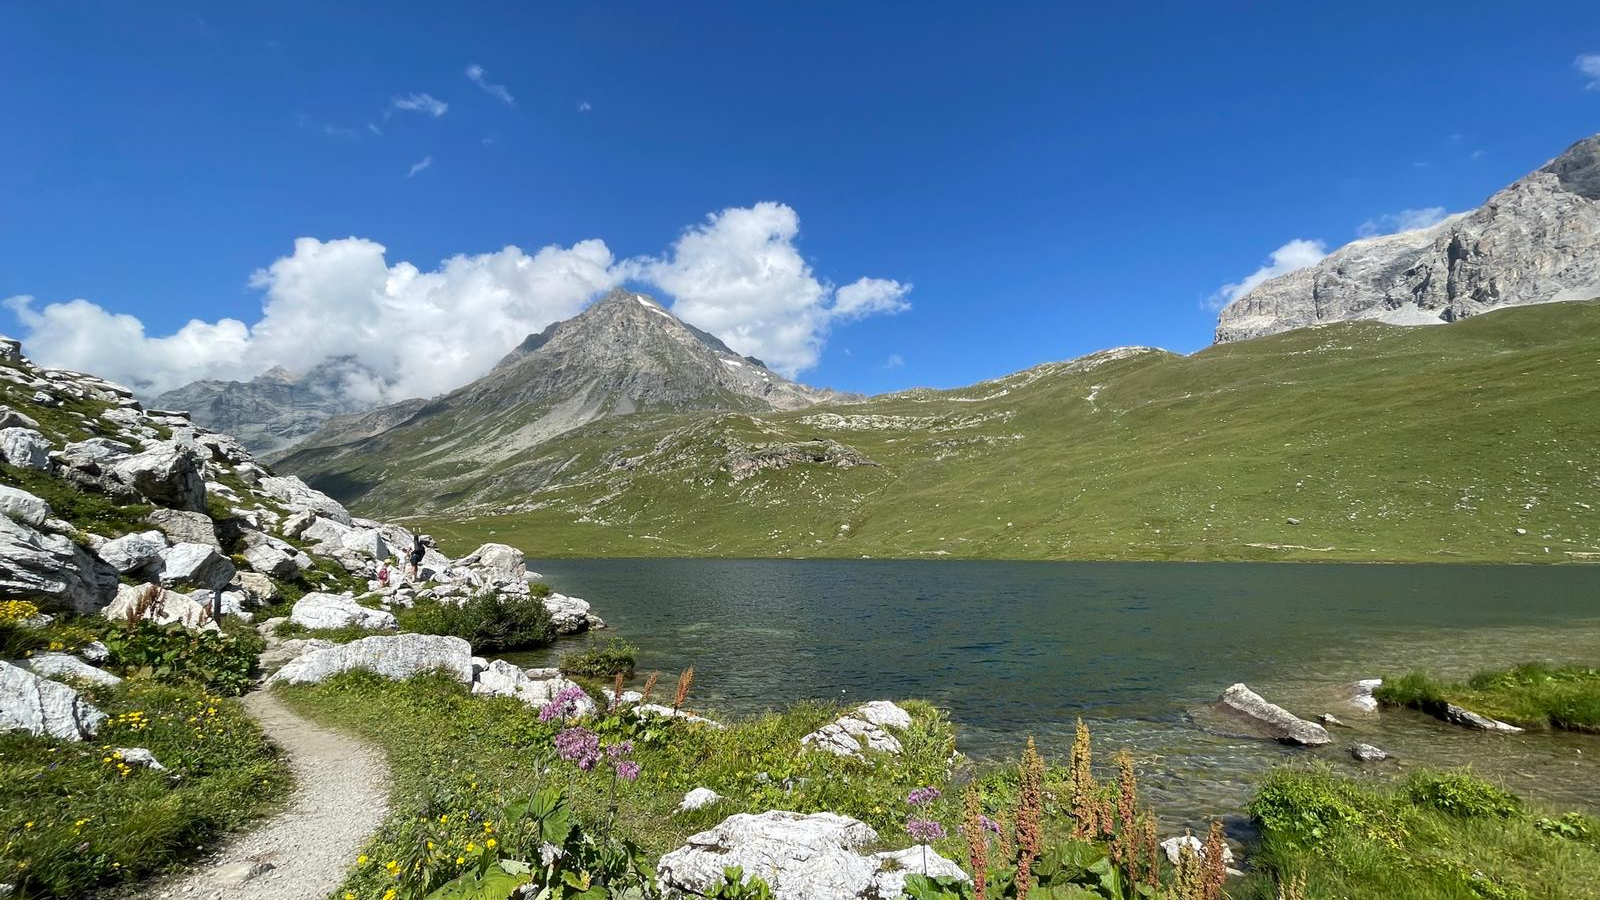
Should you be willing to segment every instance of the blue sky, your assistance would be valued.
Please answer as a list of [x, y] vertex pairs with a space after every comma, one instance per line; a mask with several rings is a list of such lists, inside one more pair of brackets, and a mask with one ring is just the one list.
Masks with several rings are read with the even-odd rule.
[[[192, 319], [256, 325], [267, 297], [283, 304], [275, 342], [325, 330], [302, 316], [320, 309], [332, 336], [356, 318], [366, 343], [437, 337], [438, 348], [394, 351], [392, 365], [451, 377], [483, 365], [453, 323], [480, 321], [495, 353], [575, 302], [530, 295], [508, 317], [480, 295], [449, 309], [453, 290], [495, 292], [492, 253], [561, 248], [546, 258], [556, 281], [574, 255], [787, 359], [805, 381], [871, 392], [915, 385], [953, 386], [1114, 345], [1153, 344], [1188, 352], [1208, 344], [1216, 316], [1209, 299], [1293, 240], [1345, 243], [1368, 222], [1391, 228], [1403, 211], [1478, 205], [1488, 195], [1600, 127], [1600, 75], [1581, 72], [1579, 57], [1600, 53], [1600, 3], [1453, 3], [1447, 16], [1426, 4], [470, 3], [448, 10], [435, 4], [12, 4], [0, 36], [0, 295], [33, 296], [25, 323], [0, 310], [0, 329], [37, 332], [55, 361], [95, 365], [130, 380], [127, 367], [237, 375], [236, 368], [292, 357], [258, 335], [221, 329], [157, 344]], [[406, 313], [416, 298], [367, 304], [372, 289], [348, 272], [393, 279], [402, 261], [428, 274], [442, 259], [486, 255], [431, 290], [448, 308]], [[793, 250], [809, 269], [784, 281], [775, 302], [788, 319], [750, 308], [759, 301], [715, 279], [741, 267], [768, 265], [738, 255]], [[99, 308], [40, 322], [41, 309], [81, 298]], [[603, 240], [607, 260], [573, 246]]]

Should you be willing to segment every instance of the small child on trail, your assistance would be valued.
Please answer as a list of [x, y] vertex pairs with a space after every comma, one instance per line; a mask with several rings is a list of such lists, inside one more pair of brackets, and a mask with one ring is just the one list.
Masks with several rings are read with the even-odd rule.
[[380, 586], [388, 587], [390, 579], [390, 569], [386, 559], [381, 565], [378, 571], [377, 578]]

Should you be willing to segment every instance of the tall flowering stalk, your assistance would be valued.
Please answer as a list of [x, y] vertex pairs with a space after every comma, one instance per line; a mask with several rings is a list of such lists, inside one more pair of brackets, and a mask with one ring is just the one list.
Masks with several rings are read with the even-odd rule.
[[986, 900], [987, 875], [988, 871], [988, 845], [991, 821], [982, 813], [980, 799], [976, 788], [969, 786], [964, 797], [964, 816], [962, 826], [962, 834], [968, 846], [969, 866], [973, 881], [975, 900]]
[[1042, 849], [1042, 837], [1041, 824], [1043, 808], [1043, 787], [1044, 763], [1035, 746], [1034, 740], [1030, 735], [1019, 767], [1020, 799], [1016, 817], [1015, 831], [1017, 848], [1016, 887], [1017, 900], [1026, 900], [1032, 876], [1032, 865]]
[[694, 677], [694, 668], [690, 665], [679, 677], [674, 695], [673, 708], [675, 712], [681, 709], [688, 696]]
[[648, 703], [659, 678], [659, 671], [652, 671], [647, 678], [641, 692], [642, 697], [641, 702]]
[[1071, 750], [1069, 772], [1069, 782], [1071, 797], [1071, 811], [1074, 821], [1072, 836], [1076, 839], [1091, 840], [1100, 835], [1102, 829], [1099, 820], [1098, 792], [1092, 771], [1092, 749], [1089, 730], [1080, 717], [1077, 721], [1075, 739]]
[[581, 687], [574, 685], [560, 690], [554, 698], [539, 710], [538, 718], [543, 722], [550, 722], [564, 719], [575, 714], [581, 700], [588, 697]]
[[623, 700], [623, 691], [625, 682], [624, 673], [619, 671], [614, 674], [611, 709], [613, 710], [618, 709], [622, 706]]
[[639, 763], [631, 758], [634, 748], [632, 741], [625, 740], [605, 747], [605, 754], [610, 762], [612, 771], [607, 819], [604, 834], [604, 845], [608, 847], [612, 827], [618, 810], [617, 791], [619, 780], [633, 781], [638, 778], [641, 768]]
[[1227, 868], [1225, 858], [1226, 846], [1220, 821], [1213, 819], [1206, 839], [1203, 844], [1201, 864], [1201, 885], [1205, 900], [1221, 900], [1227, 875]]
[[919, 816], [919, 812], [939, 798], [942, 794], [938, 788], [928, 786], [915, 789], [907, 795], [906, 802], [913, 810], [906, 823], [906, 831], [922, 845], [923, 859], [923, 874], [927, 874], [927, 847], [932, 841], [945, 837], [945, 831], [942, 825], [935, 820]]

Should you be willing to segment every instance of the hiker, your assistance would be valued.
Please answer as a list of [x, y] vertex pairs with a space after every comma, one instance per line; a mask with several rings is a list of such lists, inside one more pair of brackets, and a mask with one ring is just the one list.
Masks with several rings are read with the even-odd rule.
[[414, 541], [409, 556], [409, 577], [412, 582], [418, 581], [420, 566], [426, 552], [426, 548], [423, 542], [423, 536], [419, 534], [414, 537]]
[[377, 581], [381, 587], [388, 587], [390, 580], [390, 568], [386, 559], [381, 564], [377, 574]]

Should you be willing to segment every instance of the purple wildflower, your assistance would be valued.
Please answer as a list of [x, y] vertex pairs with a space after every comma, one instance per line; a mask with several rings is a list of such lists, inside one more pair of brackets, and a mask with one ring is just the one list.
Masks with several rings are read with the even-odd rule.
[[633, 781], [638, 777], [641, 767], [638, 762], [631, 760], [620, 760], [614, 763], [616, 774], [621, 778], [628, 781]]
[[583, 728], [567, 728], [556, 735], [554, 743], [559, 756], [564, 760], [575, 762], [582, 771], [590, 771], [600, 759], [600, 750], [598, 736], [593, 732]]
[[911, 837], [923, 843], [927, 843], [945, 837], [945, 831], [942, 825], [936, 821], [926, 819], [910, 818], [906, 824], [906, 830]]
[[538, 712], [540, 721], [547, 722], [568, 717], [577, 711], [580, 700], [587, 697], [582, 688], [574, 685], [563, 689]]
[[979, 814], [979, 823], [983, 830], [999, 835], [1001, 831], [1000, 826], [997, 822], [986, 815]]
[[613, 760], [618, 760], [631, 754], [634, 748], [633, 742], [624, 740], [606, 747], [606, 754]]
[[933, 786], [917, 788], [908, 794], [906, 801], [910, 806], [922, 807], [927, 805], [941, 796], [941, 791]]

